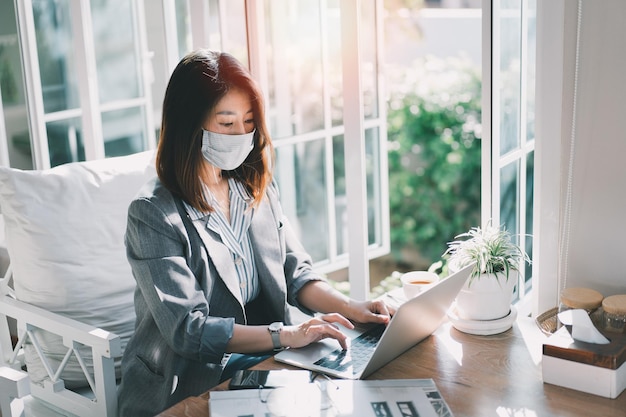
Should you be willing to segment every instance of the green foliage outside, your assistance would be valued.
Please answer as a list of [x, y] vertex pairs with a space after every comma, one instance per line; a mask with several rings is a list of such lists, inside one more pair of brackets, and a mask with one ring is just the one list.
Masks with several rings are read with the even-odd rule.
[[[426, 269], [445, 275], [446, 266], [441, 262], [449, 241], [480, 223], [481, 199], [481, 92], [480, 69], [459, 58], [442, 59], [429, 57], [414, 63], [410, 68], [391, 68], [387, 70], [388, 112], [387, 119], [391, 254], [399, 270]], [[400, 286], [400, 272], [396, 271], [382, 280], [371, 291], [371, 297], [375, 297]], [[344, 294], [349, 294], [349, 282], [330, 282]]]
[[459, 234], [480, 223], [481, 151], [481, 93], [480, 70], [461, 59], [447, 59], [427, 58], [408, 68], [389, 73], [387, 87], [389, 92], [388, 109], [388, 147], [391, 243], [392, 254], [399, 264], [405, 264], [415, 267], [415, 261], [402, 258], [408, 247], [418, 253], [425, 267], [440, 260], [447, 247], [446, 243]]

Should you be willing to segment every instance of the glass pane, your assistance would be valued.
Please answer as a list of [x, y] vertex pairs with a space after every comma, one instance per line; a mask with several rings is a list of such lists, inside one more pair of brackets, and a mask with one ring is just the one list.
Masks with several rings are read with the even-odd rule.
[[193, 43], [192, 44], [191, 21], [188, 0], [177, 0], [175, 4], [176, 14], [176, 23], [178, 46], [178, 56], [181, 58], [191, 51]]
[[[537, 4], [536, 0], [527, 0], [527, 7], [528, 12], [526, 18], [528, 27], [527, 44], [528, 51], [526, 55], [527, 63], [523, 66], [526, 68], [527, 90], [527, 100], [526, 104], [527, 114], [527, 129], [526, 140], [531, 141], [535, 140], [535, 83], [536, 57], [536, 18]], [[530, 152], [527, 156], [526, 202], [526, 242], [525, 249], [532, 260], [533, 255], [533, 216], [534, 194], [534, 152]], [[525, 268], [525, 279], [528, 287], [532, 281], [532, 266], [526, 263]]]
[[361, 7], [362, 17], [360, 22], [361, 38], [361, 55], [362, 69], [361, 73], [363, 94], [363, 102], [364, 118], [369, 119], [378, 117], [378, 89], [377, 78], [378, 74], [377, 67], [377, 59], [376, 18], [376, 5], [375, 0], [362, 1]]
[[3, 134], [6, 133], [8, 160], [11, 167], [23, 169], [33, 169], [28, 121], [24, 87], [22, 64], [20, 53], [15, 16], [14, 2], [10, 1], [0, 2], [0, 94], [2, 102], [3, 113], [0, 117], [4, 117], [5, 132], [0, 132], [0, 141], [4, 138]]
[[105, 153], [106, 157], [121, 156], [143, 151], [147, 149], [143, 128], [144, 124], [144, 109], [139, 107], [106, 112], [102, 114], [102, 121]]
[[346, 183], [344, 141], [344, 135], [333, 136], [333, 161], [335, 210], [337, 255], [347, 254], [348, 248], [348, 235], [347, 206]]
[[207, 45], [208, 48], [218, 50], [222, 50], [221, 44], [222, 46], [221, 29], [219, 11], [219, 0], [209, 0], [209, 14], [207, 28], [206, 28], [209, 32], [209, 45]]
[[519, 198], [519, 159], [500, 169], [500, 221], [513, 236], [517, 236], [520, 232], [518, 227], [519, 221], [518, 217], [519, 213], [518, 207], [520, 203]]
[[136, 18], [134, 1], [122, 0], [108, 0], [104, 1], [91, 1], [91, 8], [96, 62], [97, 66], [100, 103], [135, 98], [143, 96], [141, 79], [142, 59], [138, 55], [140, 50], [134, 25]]
[[326, 30], [328, 42], [326, 44], [326, 52], [328, 55], [328, 65], [327, 63], [328, 75], [327, 85], [330, 98], [330, 115], [332, 126], [341, 126], [343, 123], [343, 75], [342, 73], [343, 69], [341, 53], [341, 16], [339, 2], [336, 0], [332, 0], [328, 2]]
[[519, 147], [520, 115], [521, 70], [520, 72], [521, 52], [521, 0], [501, 0], [500, 5], [501, 10], [500, 19], [500, 38], [498, 43], [500, 48], [500, 84], [499, 88], [500, 94], [500, 156]]
[[384, 58], [385, 70], [384, 88], [387, 99], [387, 143], [389, 182], [389, 210], [391, 252], [398, 265], [396, 270], [427, 269], [431, 264], [440, 260], [448, 241], [469, 228], [480, 224], [481, 198], [481, 61], [482, 54], [481, 35], [482, 15], [479, 4], [472, 2], [423, 2], [422, 6], [407, 10], [405, 2], [393, 4], [386, 2]]
[[[382, 244], [382, 218], [380, 172], [380, 146], [378, 129], [367, 129], [365, 133], [365, 161], [367, 197], [368, 245]], [[347, 253], [348, 232], [345, 161], [344, 136], [340, 135], [333, 137], [333, 159], [335, 202], [337, 239], [337, 251], [339, 255]]]
[[301, 0], [296, 2], [289, 0], [271, 0], [266, 3], [266, 23], [268, 44], [269, 102], [268, 114], [274, 137], [281, 138], [295, 134], [300, 134], [324, 128], [324, 110], [322, 52], [320, 20], [320, 3], [316, 0]]
[[48, 0], [33, 0], [33, 10], [39, 63], [45, 113], [48, 113], [80, 107], [79, 96], [74, 62], [76, 58], [73, 50], [70, 12], [68, 0], [60, 0], [52, 2]]
[[327, 207], [325, 148], [324, 139], [317, 140], [280, 147], [276, 148], [276, 177], [281, 191], [281, 201], [285, 214], [294, 228], [297, 235], [315, 262], [327, 259], [329, 255], [329, 237], [328, 233], [329, 217]]
[[[226, 51], [232, 54], [246, 66], [248, 62], [245, 17], [245, 5], [243, 0], [224, 2], [217, 0], [208, 0], [209, 12], [204, 30], [208, 31], [208, 44], [203, 46], [210, 49]], [[189, 0], [176, 0], [175, 4], [178, 56], [181, 58], [193, 50], [193, 39]], [[222, 26], [220, 21], [220, 15], [225, 16], [227, 20]], [[220, 13], [220, 4], [226, 8]]]
[[527, 44], [526, 63], [522, 66], [525, 67], [527, 84], [526, 89], [526, 124], [527, 131], [526, 136], [526, 141], [531, 141], [535, 139], [535, 80], [536, 58], [536, 0], [528, 0], [527, 31]]
[[[219, 14], [217, 8], [211, 9], [211, 15], [215, 16], [213, 21], [217, 22], [220, 15], [226, 19], [222, 27], [221, 34], [221, 44], [215, 44], [210, 46], [228, 52], [234, 56], [245, 66], [249, 66], [248, 59], [247, 30], [245, 14], [245, 0], [231, 0], [220, 2], [220, 5], [226, 9]], [[209, 28], [212, 33], [214, 28]]]
[[[534, 152], [528, 153], [526, 164], [526, 203], [526, 241], [525, 250], [532, 260], [533, 244], [533, 216], [534, 194]], [[525, 278], [526, 282], [531, 281], [532, 275], [532, 266], [526, 263], [525, 268]]]
[[70, 119], [47, 123], [46, 126], [51, 167], [70, 162], [85, 161], [84, 144], [82, 138], [82, 126], [80, 117]]
[[382, 226], [381, 222], [382, 210], [381, 204], [380, 167], [380, 152], [379, 133], [378, 129], [369, 129], [365, 131], [366, 159], [366, 180], [367, 194], [368, 216], [368, 244], [382, 244]]
[[341, 22], [340, 5], [338, 0], [332, 0], [328, 2], [326, 30], [328, 42], [326, 44], [328, 59], [328, 64], [327, 68], [328, 74], [328, 78], [327, 83], [329, 91], [331, 111], [330, 115], [332, 126], [339, 126], [343, 125], [343, 70], [342, 61], [341, 44], [340, 40], [342, 35], [341, 32]]

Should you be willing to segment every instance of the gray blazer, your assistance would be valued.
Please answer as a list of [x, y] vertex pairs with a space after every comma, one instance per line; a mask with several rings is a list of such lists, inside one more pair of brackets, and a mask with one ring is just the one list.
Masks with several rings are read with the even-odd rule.
[[137, 285], [135, 293], [136, 327], [122, 358], [122, 378], [119, 393], [119, 417], [152, 416], [189, 396], [202, 393], [219, 383], [226, 346], [232, 336], [234, 324], [266, 324], [276, 321], [291, 323], [287, 302], [308, 314], [314, 313], [298, 304], [297, 292], [309, 281], [322, 279], [311, 270], [311, 260], [292, 230], [282, 212], [275, 183], [269, 187], [266, 198], [255, 210], [249, 231], [254, 250], [261, 290], [259, 297], [247, 306], [243, 305], [231, 253], [217, 235], [206, 227], [208, 215], [195, 218], [188, 214], [182, 201], [171, 194], [157, 178], [143, 188], [129, 206], [125, 241], [129, 260]]

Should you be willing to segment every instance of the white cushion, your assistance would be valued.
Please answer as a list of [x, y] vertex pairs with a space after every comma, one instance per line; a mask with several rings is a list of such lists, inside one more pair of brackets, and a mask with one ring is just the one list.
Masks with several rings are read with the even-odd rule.
[[[134, 280], [125, 254], [124, 239], [128, 205], [143, 184], [156, 175], [154, 165], [154, 150], [126, 156], [61, 165], [47, 170], [29, 171], [0, 167], [0, 209], [5, 221], [6, 241], [13, 272], [16, 297], [20, 300], [120, 335], [123, 349], [134, 329], [135, 312], [133, 302]], [[26, 351], [27, 368], [32, 381], [41, 381], [47, 374], [30, 346]], [[47, 352], [60, 355], [59, 361], [67, 350], [59, 337], [41, 334]], [[80, 367], [75, 362], [63, 376], [68, 386], [79, 385], [84, 381]]]

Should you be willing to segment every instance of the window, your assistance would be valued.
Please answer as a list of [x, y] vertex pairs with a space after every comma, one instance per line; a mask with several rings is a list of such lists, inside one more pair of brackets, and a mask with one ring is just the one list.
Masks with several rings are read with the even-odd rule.
[[[43, 168], [66, 162], [132, 153], [154, 147], [160, 119], [160, 105], [169, 74], [180, 57], [193, 47], [204, 46], [228, 50], [248, 64], [266, 92], [269, 122], [277, 150], [276, 170], [284, 207], [320, 272], [328, 272], [346, 266], [355, 246], [364, 245], [369, 258], [388, 252], [389, 243], [385, 105], [379, 78], [382, 0], [365, 0], [346, 5], [338, 0], [268, 0], [256, 2], [213, 0], [190, 2], [182, 0], [141, 1], [107, 0], [86, 2], [33, 0], [25, 2], [4, 2], [0, 7], [0, 111], [0, 163], [22, 168]], [[534, 73], [536, 0], [505, 0], [498, 2], [485, 1], [482, 8], [492, 18], [483, 20], [486, 60], [483, 68], [493, 83], [484, 85], [484, 128], [483, 220], [502, 224], [519, 237], [519, 243], [532, 253], [534, 154]], [[344, 82], [344, 65], [351, 49], [349, 33], [360, 33], [359, 76], [356, 86]], [[363, 182], [365, 235], [359, 238], [359, 226], [353, 226], [348, 195], [360, 186], [359, 177]], [[520, 300], [530, 291], [531, 275], [528, 266], [517, 290]], [[355, 96], [361, 104], [355, 117], [345, 104]], [[358, 174], [351, 171], [345, 161], [359, 155]], [[354, 27], [345, 27], [349, 13], [359, 13]], [[354, 136], [354, 125], [361, 130]]]
[[23, 70], [17, 31], [17, 24], [15, 17], [14, 2], [2, 2], [0, 6], [0, 134], [0, 163], [23, 169], [32, 168], [30, 153], [28, 114], [26, 103], [26, 94], [23, 87], [24, 82], [23, 75]]
[[[226, 50], [248, 65], [266, 93], [267, 114], [277, 153], [276, 172], [284, 208], [320, 273], [347, 267], [349, 255], [353, 260], [355, 297], [366, 298], [369, 292], [367, 259], [389, 251], [386, 167], [386, 126], [384, 96], [379, 79], [380, 42], [382, 35], [382, 0], [364, 0], [360, 2], [268, 0], [253, 2], [225, 0], [188, 1], [184, 0], [112, 0], [70, 1], [30, 0], [0, 4], [0, 60], [7, 55], [15, 78], [1, 83], [3, 109], [0, 127], [0, 162], [13, 166], [39, 169], [70, 162], [127, 154], [154, 148], [160, 123], [160, 108], [169, 75], [182, 56], [198, 46]], [[349, 198], [350, 194], [363, 197], [364, 204]], [[22, 72], [27, 92], [20, 91]], [[356, 49], [357, 35], [362, 48]], [[13, 94], [8, 85], [18, 89]]]
[[88, 3], [65, 0], [54, 1], [36, 0], [30, 2], [17, 2], [19, 23], [17, 35], [23, 50], [24, 75], [28, 99], [27, 103], [30, 125], [28, 135], [14, 138], [16, 152], [31, 154], [36, 168], [44, 168], [74, 161], [129, 154], [151, 148], [155, 143], [152, 118], [149, 78], [143, 69], [149, 56], [146, 47], [143, 14], [138, 1], [112, 0]]
[[[361, 7], [341, 5], [339, 1], [306, 0], [295, 2], [287, 0], [267, 0], [254, 16], [264, 23], [251, 36], [259, 39], [257, 63], [251, 62], [252, 68], [264, 68], [257, 74], [268, 94], [268, 118], [277, 153], [276, 172], [282, 196], [283, 208], [312, 256], [318, 271], [328, 272], [348, 265], [348, 257], [356, 258], [349, 248], [364, 243], [370, 257], [388, 252], [389, 242], [386, 175], [386, 125], [383, 96], [379, 82], [380, 8], [383, 2], [371, 0], [359, 2]], [[365, 192], [367, 233], [363, 242], [353, 240], [354, 230], [349, 222], [356, 213], [351, 210], [348, 199], [351, 173], [346, 170], [347, 152], [357, 154], [361, 145], [364, 156]], [[342, 13], [357, 12], [361, 43], [360, 68], [361, 90], [355, 91], [344, 82], [342, 65], [346, 65], [346, 48], [351, 48], [342, 29]], [[362, 97], [362, 139], [346, 136], [351, 127], [346, 104], [351, 94]], [[351, 282], [353, 296], [364, 298], [369, 294], [366, 259], [359, 273], [350, 275], [360, 278]]]
[[[536, 20], [536, 0], [505, 0], [483, 3], [485, 14], [491, 15], [491, 19], [485, 19], [483, 38], [488, 62], [482, 67], [491, 74], [482, 75], [484, 80], [492, 80], [491, 84], [484, 82], [483, 124], [485, 134], [483, 138], [483, 186], [482, 223], [490, 221], [497, 225], [503, 225], [518, 239], [518, 243], [532, 256], [533, 205], [534, 201], [534, 154], [535, 142], [534, 115]], [[516, 291], [518, 299], [523, 299], [531, 288], [531, 267], [526, 264]]]

